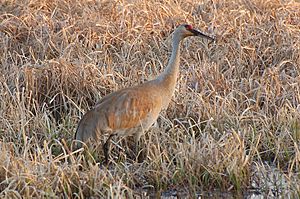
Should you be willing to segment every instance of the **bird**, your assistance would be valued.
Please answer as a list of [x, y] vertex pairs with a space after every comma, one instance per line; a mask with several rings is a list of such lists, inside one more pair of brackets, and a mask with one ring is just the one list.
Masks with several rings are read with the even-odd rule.
[[85, 113], [79, 123], [75, 135], [76, 145], [76, 149], [81, 148], [83, 143], [87, 142], [90, 138], [97, 142], [100, 136], [108, 136], [107, 140], [102, 146], [104, 154], [104, 162], [107, 164], [109, 160], [109, 149], [111, 139], [115, 136], [134, 136], [136, 142], [139, 142], [141, 137], [156, 121], [161, 111], [167, 108], [175, 91], [177, 77], [179, 72], [180, 58], [180, 43], [184, 38], [194, 36], [205, 38], [213, 41], [216, 39], [192, 27], [194, 26], [187, 24], [180, 25], [174, 30], [172, 40], [172, 51], [167, 65], [163, 72], [154, 79], [135, 86], [121, 89], [105, 96], [90, 110]]

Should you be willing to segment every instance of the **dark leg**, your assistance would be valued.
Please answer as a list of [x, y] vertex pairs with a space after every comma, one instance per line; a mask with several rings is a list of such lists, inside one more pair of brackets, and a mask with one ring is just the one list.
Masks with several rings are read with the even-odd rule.
[[148, 153], [147, 146], [144, 141], [144, 138], [143, 138], [136, 140], [135, 155], [136, 153], [136, 160], [138, 163], [142, 163], [147, 157]]
[[110, 145], [110, 141], [115, 134], [111, 134], [103, 146], [104, 155], [105, 157], [104, 164], [108, 164], [109, 152]]

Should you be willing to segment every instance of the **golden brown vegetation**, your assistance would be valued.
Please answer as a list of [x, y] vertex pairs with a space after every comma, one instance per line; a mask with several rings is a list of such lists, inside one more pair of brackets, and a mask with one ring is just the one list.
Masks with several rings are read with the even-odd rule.
[[[72, 1], [2, 0], [0, 6], [0, 100], [0, 185], [1, 197], [60, 197], [64, 196], [83, 197], [138, 197], [142, 190], [176, 190], [198, 195], [203, 190], [227, 190], [244, 191], [255, 189], [262, 194], [282, 195], [291, 190], [300, 195], [300, 43], [300, 4], [295, 1], [227, 1], [223, 0], [211, 1], [86, 1], [82, 0]], [[127, 146], [116, 139], [113, 154], [114, 161], [109, 168], [101, 167], [102, 153], [95, 150], [70, 154], [70, 148], [77, 123], [83, 114], [103, 96], [115, 90], [140, 83], [158, 75], [166, 65], [170, 52], [170, 34], [176, 25], [187, 22], [208, 33], [217, 35], [218, 43], [210, 44], [203, 40], [189, 39], [183, 43], [180, 75], [174, 99], [166, 112], [161, 114], [158, 122], [159, 128], [154, 128], [144, 137], [150, 154], [142, 165], [131, 161], [123, 148]], [[270, 164], [277, 173], [270, 179]]]

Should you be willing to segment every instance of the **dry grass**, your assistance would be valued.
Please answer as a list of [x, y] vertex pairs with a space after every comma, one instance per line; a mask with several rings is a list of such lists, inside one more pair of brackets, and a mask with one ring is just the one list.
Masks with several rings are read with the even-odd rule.
[[[28, 197], [99, 197], [124, 198], [143, 197], [140, 190], [148, 189], [153, 191], [176, 190], [195, 195], [204, 190], [216, 190], [245, 192], [251, 188], [265, 195], [281, 196], [291, 189], [299, 198], [300, 192], [300, 48], [300, 3], [293, 1], [269, 1], [255, 0], [227, 1], [223, 0], [198, 2], [190, 0], [180, 1], [73, 1], [1, 0], [0, 7], [0, 100], [0, 185], [1, 197], [15, 198]], [[153, 128], [145, 137], [149, 154], [145, 162], [140, 164], [130, 160], [125, 150], [126, 146], [116, 139], [112, 156], [113, 162], [109, 168], [101, 167], [102, 153], [92, 149], [84, 153], [70, 154], [70, 147], [77, 123], [85, 111], [91, 107], [103, 96], [115, 90], [142, 82], [155, 77], [162, 71], [170, 55], [170, 34], [176, 25], [187, 22], [204, 31], [217, 36], [218, 42], [210, 45], [205, 41], [194, 38], [184, 41], [182, 47], [181, 71], [174, 100], [158, 120], [159, 128]], [[275, 169], [277, 173], [271, 178], [267, 173]]]

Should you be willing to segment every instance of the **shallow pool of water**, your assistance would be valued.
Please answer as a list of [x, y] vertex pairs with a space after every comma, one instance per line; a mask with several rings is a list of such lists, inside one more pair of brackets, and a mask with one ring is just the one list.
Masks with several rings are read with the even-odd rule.
[[[299, 173], [295, 173], [292, 175], [288, 175], [284, 172], [274, 166], [270, 166], [270, 164], [265, 163], [261, 164], [256, 164], [251, 167], [252, 171], [251, 184], [248, 190], [242, 193], [239, 193], [231, 191], [218, 191], [216, 190], [208, 192], [209, 191], [200, 191], [195, 195], [191, 195], [186, 191], [170, 190], [162, 192], [157, 192], [146, 190], [146, 189], [141, 192], [140, 193], [141, 198], [151, 198], [174, 199], [197, 198], [224, 199], [222, 198], [231, 199], [241, 198], [252, 199], [277, 198], [282, 198], [286, 199], [293, 198], [300, 198], [300, 185], [297, 184]], [[294, 175], [296, 177], [293, 179]]]

